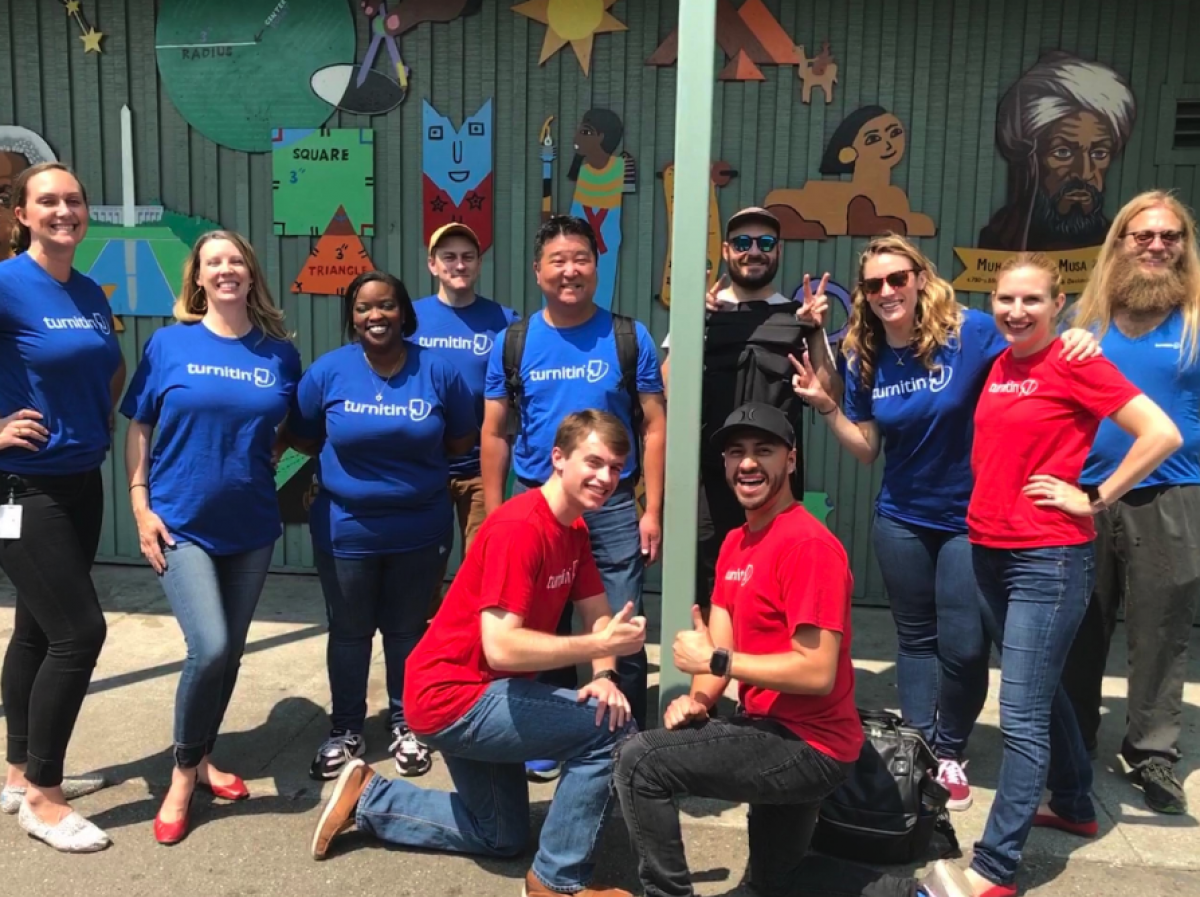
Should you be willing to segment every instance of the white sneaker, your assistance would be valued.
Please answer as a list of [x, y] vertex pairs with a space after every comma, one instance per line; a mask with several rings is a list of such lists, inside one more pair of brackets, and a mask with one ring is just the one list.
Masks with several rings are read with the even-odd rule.
[[948, 810], [955, 811], [967, 810], [972, 804], [973, 799], [969, 782], [966, 773], [966, 763], [950, 758], [939, 759], [939, 766], [937, 781], [949, 791], [950, 796], [946, 806]]
[[26, 803], [22, 802], [18, 815], [19, 825], [32, 837], [42, 841], [60, 852], [69, 853], [88, 853], [100, 851], [111, 845], [111, 840], [106, 833], [77, 813], [73, 811], [54, 826], [41, 821]]
[[919, 892], [923, 891], [929, 897], [971, 897], [974, 893], [973, 887], [963, 871], [948, 861], [940, 859], [932, 868], [929, 873], [918, 881]]
[[[109, 783], [103, 776], [95, 775], [65, 776], [61, 784], [65, 799], [69, 801], [91, 794], [108, 787]], [[0, 812], [6, 815], [14, 815], [18, 813], [27, 789], [23, 787], [4, 787], [0, 792]]]
[[393, 740], [389, 747], [389, 752], [393, 754], [395, 766], [400, 775], [407, 777], [422, 776], [431, 769], [432, 762], [430, 749], [418, 739], [412, 731], [406, 727], [397, 727], [392, 730]]

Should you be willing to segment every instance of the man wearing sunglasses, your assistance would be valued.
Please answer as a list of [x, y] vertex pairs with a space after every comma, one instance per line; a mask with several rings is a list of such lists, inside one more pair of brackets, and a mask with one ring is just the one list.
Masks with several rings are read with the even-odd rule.
[[[1074, 326], [1096, 330], [1105, 356], [1136, 386], [1167, 412], [1184, 437], [1184, 445], [1139, 485], [1096, 515], [1095, 588], [1064, 672], [1063, 683], [1073, 703], [1086, 746], [1095, 753], [1100, 722], [1101, 686], [1118, 609], [1124, 603], [1128, 653], [1128, 700], [1122, 754], [1152, 811], [1179, 815], [1187, 810], [1187, 799], [1173, 766], [1178, 760], [1182, 704], [1190, 632], [1200, 598], [1200, 386], [1200, 259], [1194, 218], [1172, 195], [1154, 190], [1135, 197], [1117, 215], [1074, 315]], [[1107, 420], [1100, 427], [1079, 484], [1093, 490], [1113, 472], [1133, 439]]]
[[[722, 455], [710, 445], [710, 437], [734, 409], [749, 401], [761, 402], [782, 409], [795, 426], [799, 421], [802, 405], [791, 392], [788, 354], [810, 353], [815, 368], [829, 351], [822, 326], [827, 303], [824, 293], [824, 279], [815, 294], [806, 275], [803, 305], [781, 294], [775, 284], [781, 258], [780, 221], [766, 208], [750, 207], [736, 212], [727, 222], [722, 252], [727, 270], [705, 297], [707, 312], [705, 332], [698, 539], [696, 597], [705, 609], [714, 586], [717, 555], [726, 535], [745, 522], [745, 513], [726, 482]], [[797, 428], [797, 465], [791, 480], [793, 493], [801, 499], [804, 490], [803, 461]], [[670, 355], [661, 366], [664, 384], [669, 383]], [[669, 334], [661, 346], [669, 352]]]

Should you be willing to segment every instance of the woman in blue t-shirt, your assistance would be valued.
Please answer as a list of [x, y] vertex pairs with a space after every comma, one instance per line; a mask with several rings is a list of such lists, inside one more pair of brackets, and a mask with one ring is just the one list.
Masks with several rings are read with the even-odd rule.
[[64, 757], [106, 633], [106, 624], [90, 575], [105, 512], [101, 468], [110, 447], [111, 409], [124, 383], [125, 369], [106, 296], [99, 285], [73, 268], [76, 248], [88, 231], [89, 211], [85, 190], [67, 166], [45, 162], [21, 172], [12, 188], [14, 257], [0, 263], [0, 491], [0, 565], [16, 590], [15, 621], [3, 665], [2, 696], [7, 728], [7, 774], [0, 801], [4, 813], [19, 813], [20, 826], [31, 835], [65, 852], [91, 852], [109, 846], [109, 836], [71, 810], [68, 800], [104, 784], [99, 778], [63, 780]]
[[213, 766], [210, 757], [235, 685], [249, 629], [281, 529], [271, 456], [277, 432], [292, 406], [302, 366], [251, 246], [240, 235], [227, 231], [212, 231], [198, 238], [184, 266], [182, 291], [174, 306], [177, 324], [160, 329], [150, 338], [120, 410], [130, 421], [125, 448], [130, 497], [142, 552], [157, 573], [187, 643], [187, 655], [176, 692], [173, 780], [154, 823], [156, 841], [172, 845], [187, 836], [190, 801], [198, 784], [229, 801], [250, 796], [241, 778]]
[[382, 632], [395, 768], [404, 776], [423, 775], [431, 766], [429, 750], [407, 728], [402, 701], [405, 662], [425, 630], [430, 597], [440, 580], [453, 539], [453, 508], [448, 495], [448, 459], [467, 453], [477, 438], [475, 399], [451, 361], [410, 341], [418, 325], [406, 286], [390, 274], [376, 271], [360, 275], [347, 288], [344, 298], [344, 326], [350, 343], [319, 358], [303, 376], [290, 430], [313, 450], [319, 443], [318, 468], [319, 490], [310, 511], [310, 528], [329, 619], [328, 671], [332, 698], [331, 733], [315, 757], [310, 772], [315, 779], [334, 779], [348, 760], [364, 753], [367, 686], [374, 633]]
[[[841, 444], [862, 463], [871, 465], [883, 449], [885, 465], [873, 523], [873, 544], [898, 633], [897, 682], [902, 713], [923, 734], [939, 758], [939, 780], [951, 792], [950, 809], [967, 809], [972, 800], [962, 754], [987, 694], [989, 645], [984, 631], [965, 518], [973, 483], [970, 462], [975, 404], [993, 361], [1007, 345], [989, 313], [960, 306], [951, 285], [939, 276], [933, 262], [902, 236], [873, 239], [862, 253], [842, 352], [845, 359], [845, 389], [841, 406], [822, 389], [806, 359], [796, 364], [795, 391], [818, 411]], [[1063, 334], [1068, 358], [1096, 354], [1095, 339], [1080, 330]]]

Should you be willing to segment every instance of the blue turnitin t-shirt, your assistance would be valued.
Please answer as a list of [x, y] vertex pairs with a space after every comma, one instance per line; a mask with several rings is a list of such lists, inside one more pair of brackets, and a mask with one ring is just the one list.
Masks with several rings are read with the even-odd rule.
[[[1177, 426], [1183, 438], [1183, 445], [1140, 483], [1139, 487], [1169, 485], [1200, 484], [1200, 364], [1187, 362], [1188, 349], [1183, 344], [1183, 318], [1180, 310], [1175, 310], [1154, 330], [1135, 338], [1126, 337], [1115, 325], [1110, 326], [1101, 342], [1103, 353], [1127, 379], [1164, 410]], [[1085, 485], [1099, 485], [1111, 475], [1132, 446], [1134, 439], [1111, 420], [1103, 420], [1080, 478]]]
[[293, 405], [301, 368], [300, 356], [291, 342], [272, 338], [255, 329], [242, 338], [219, 336], [200, 323], [179, 323], [157, 330], [149, 341], [119, 410], [127, 417], [157, 429], [150, 460], [150, 506], [174, 536], [198, 545], [216, 556], [252, 551], [275, 542], [281, 531], [271, 455], [277, 429]]
[[25, 408], [41, 412], [41, 423], [49, 432], [49, 440], [36, 451], [16, 447], [0, 450], [0, 471], [19, 474], [64, 475], [92, 471], [101, 465], [110, 447], [109, 417], [112, 410], [111, 381], [120, 363], [121, 351], [112, 329], [112, 313], [104, 293], [93, 280], [73, 270], [67, 283], [60, 283], [26, 253], [0, 263], [0, 417]]
[[437, 543], [451, 527], [453, 511], [448, 494], [448, 463], [444, 440], [465, 437], [477, 428], [474, 400], [463, 378], [447, 359], [410, 343], [405, 364], [388, 384], [369, 367], [361, 346], [355, 342], [325, 354], [308, 369], [298, 388], [298, 418], [292, 423], [297, 434], [325, 439], [318, 461], [319, 491], [309, 514], [314, 547], [337, 557], [358, 557], [415, 550]]
[[874, 420], [882, 436], [885, 462], [881, 489], [876, 501], [877, 513], [903, 522], [954, 532], [966, 532], [965, 516], [973, 485], [970, 463], [975, 406], [994, 359], [1008, 346], [989, 315], [977, 310], [964, 310], [959, 339], [941, 349], [934, 359], [941, 369], [931, 374], [907, 348], [899, 352], [884, 344], [878, 354], [874, 388], [864, 388], [851, 368], [845, 378], [844, 413], [854, 423]]
[[[418, 300], [414, 305], [418, 325], [412, 341], [447, 358], [460, 373], [474, 397], [478, 425], [482, 426], [485, 380], [488, 360], [497, 335], [518, 318], [516, 311], [478, 295], [471, 305], [460, 308], [450, 307], [434, 295]], [[478, 444], [466, 455], [449, 459], [449, 469], [451, 477], [472, 478], [480, 475], [480, 452]]]
[[[635, 441], [641, 436], [632, 432], [632, 398], [620, 385], [621, 374], [611, 313], [599, 308], [588, 322], [571, 328], [555, 329], [538, 312], [530, 319], [520, 372], [523, 383], [519, 428], [513, 451], [513, 471], [520, 479], [540, 483], [548, 480], [552, 472], [551, 453], [557, 429], [566, 414], [587, 409], [607, 410], [623, 421]], [[642, 395], [664, 392], [655, 345], [641, 322], [635, 324], [638, 344], [637, 389]], [[488, 366], [485, 395], [487, 399], [507, 399], [503, 361], [503, 334], [498, 335]], [[636, 467], [636, 453], [631, 452], [622, 475], [629, 477]]]

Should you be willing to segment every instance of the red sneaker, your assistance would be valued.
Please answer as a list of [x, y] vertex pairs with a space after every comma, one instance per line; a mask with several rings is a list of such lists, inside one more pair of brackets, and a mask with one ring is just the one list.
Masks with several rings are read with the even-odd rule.
[[950, 798], [947, 803], [947, 809], [954, 811], [960, 811], [968, 809], [972, 804], [973, 800], [970, 785], [965, 771], [967, 763], [949, 758], [941, 758], [939, 762], [937, 781], [950, 792]]

